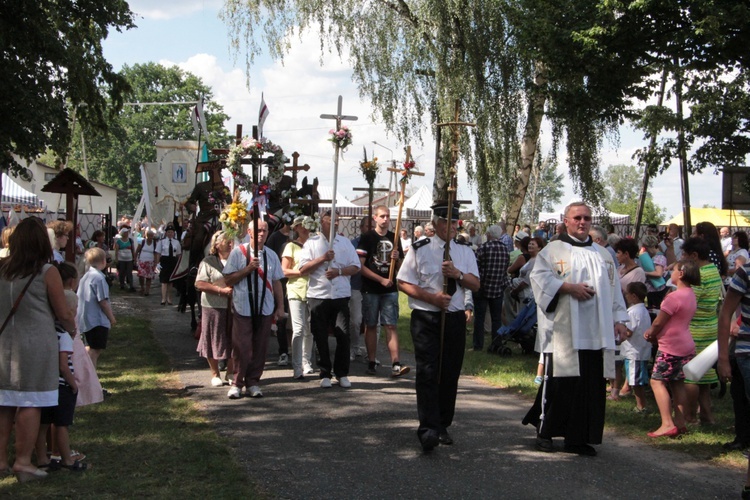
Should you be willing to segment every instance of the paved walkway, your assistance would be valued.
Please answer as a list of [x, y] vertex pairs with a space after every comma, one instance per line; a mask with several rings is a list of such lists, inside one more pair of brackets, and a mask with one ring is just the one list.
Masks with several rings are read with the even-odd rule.
[[[276, 367], [276, 342], [272, 339], [262, 385], [264, 398], [228, 400], [226, 389], [211, 388], [207, 364], [195, 354], [195, 343], [189, 332], [189, 315], [176, 312], [175, 307], [160, 307], [158, 295], [145, 298], [134, 295], [115, 296], [116, 306], [142, 311], [150, 317], [156, 337], [162, 344], [186, 388], [216, 424], [217, 431], [228, 438], [249, 478], [267, 495], [279, 498], [343, 499], [350, 498], [572, 498], [580, 499], [627, 498], [738, 498], [745, 473], [694, 460], [682, 454], [657, 449], [608, 432], [596, 458], [561, 453], [548, 454], [534, 450], [534, 430], [519, 423], [530, 403], [469, 376], [461, 378], [455, 420], [451, 432], [456, 445], [439, 447], [430, 454], [423, 454], [416, 437], [416, 405], [413, 357], [403, 355], [402, 361], [412, 366], [412, 372], [401, 379], [391, 380], [383, 367], [377, 377], [365, 376], [366, 364], [353, 361], [351, 371], [352, 389], [320, 389], [317, 378], [309, 378], [303, 382], [293, 380], [291, 370]], [[378, 358], [386, 362], [389, 356], [383, 351]]]

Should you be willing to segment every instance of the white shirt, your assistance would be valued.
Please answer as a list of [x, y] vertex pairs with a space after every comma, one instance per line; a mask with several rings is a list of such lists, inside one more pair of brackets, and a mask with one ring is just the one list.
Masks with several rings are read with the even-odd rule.
[[732, 249], [732, 238], [730, 237], [725, 237], [727, 238], [722, 238], [721, 241], [722, 251], [723, 251], [725, 255], [726, 253], [731, 251]]
[[627, 311], [629, 318], [628, 325], [628, 329], [633, 332], [632, 336], [627, 340], [623, 341], [620, 347], [620, 351], [623, 358], [639, 361], [649, 360], [651, 356], [652, 344], [643, 337], [644, 333], [651, 325], [651, 320], [647, 309], [643, 303], [639, 303], [629, 307]]
[[[442, 265], [444, 254], [445, 242], [440, 238], [434, 235], [428, 243], [418, 247], [413, 246], [406, 256], [397, 276], [398, 280], [418, 286], [431, 293], [438, 293], [443, 291], [443, 282]], [[469, 246], [451, 243], [450, 248], [450, 255], [454, 265], [461, 273], [474, 275], [478, 280], [479, 272], [475, 255]], [[466, 290], [458, 285], [449, 303], [448, 312], [464, 311]], [[409, 296], [408, 300], [410, 308], [418, 310], [438, 312], [440, 308]]]
[[169, 247], [170, 241], [172, 242], [173, 252], [173, 256], [175, 257], [181, 254], [182, 248], [179, 241], [173, 238], [171, 239], [165, 237], [157, 243], [156, 252], [162, 256], [169, 257]]
[[[333, 246], [335, 256], [328, 266], [324, 263], [316, 268], [309, 276], [307, 297], [317, 299], [332, 299], [347, 298], [351, 296], [350, 276], [338, 276], [331, 280], [325, 277], [326, 268], [345, 268], [353, 265], [361, 268], [359, 257], [350, 241], [336, 233]], [[328, 239], [320, 233], [309, 238], [304, 244], [299, 263], [299, 268], [328, 252], [329, 243]]]
[[[255, 289], [262, 296], [262, 289], [266, 288], [260, 315], [269, 316], [274, 312], [275, 303], [273, 289], [273, 283], [284, 277], [280, 262], [276, 253], [264, 248], [258, 254], [260, 264], [258, 273], [251, 273], [248, 277], [256, 276]], [[233, 286], [233, 302], [236, 312], [243, 316], [251, 316], [250, 297], [247, 278], [243, 278]], [[245, 268], [248, 261], [240, 246], [232, 250], [222, 272], [226, 276]], [[247, 244], [243, 244], [251, 259], [254, 254], [253, 249]], [[261, 277], [265, 268], [265, 280]]]

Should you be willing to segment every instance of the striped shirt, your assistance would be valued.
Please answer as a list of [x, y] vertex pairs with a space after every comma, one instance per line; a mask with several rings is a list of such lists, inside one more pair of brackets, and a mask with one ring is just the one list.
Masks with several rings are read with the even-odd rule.
[[[73, 340], [70, 334], [63, 329], [61, 325], [56, 324], [56, 330], [58, 338], [59, 353], [67, 353], [67, 361], [68, 367], [71, 373], [74, 373], [74, 369], [72, 360], [73, 346]], [[59, 386], [67, 386], [69, 385], [60, 373], [59, 378]]]
[[735, 347], [735, 356], [741, 357], [750, 355], [750, 279], [747, 274], [750, 273], [750, 262], [735, 272], [728, 288], [743, 295], [740, 306], [741, 312], [741, 324]]

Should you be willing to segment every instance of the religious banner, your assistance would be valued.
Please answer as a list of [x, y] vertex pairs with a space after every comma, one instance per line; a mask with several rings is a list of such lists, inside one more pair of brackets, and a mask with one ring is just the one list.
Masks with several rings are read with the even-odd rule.
[[153, 221], [157, 226], [164, 221], [172, 221], [175, 209], [189, 197], [195, 186], [195, 171], [196, 157], [199, 145], [197, 141], [171, 140], [156, 140], [157, 158], [156, 162], [144, 164], [145, 178], [144, 192], [148, 193], [146, 199], [150, 206], [150, 213]]

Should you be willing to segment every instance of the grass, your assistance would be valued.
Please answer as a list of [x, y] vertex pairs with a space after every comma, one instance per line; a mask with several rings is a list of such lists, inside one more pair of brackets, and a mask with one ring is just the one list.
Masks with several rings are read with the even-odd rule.
[[48, 480], [20, 485], [15, 479], [7, 478], [0, 483], [0, 495], [22, 498], [64, 497], [110, 499], [149, 496], [159, 498], [253, 498], [260, 497], [236, 461], [225, 439], [215, 433], [210, 422], [200, 414], [195, 403], [179, 388], [177, 376], [172, 373], [167, 358], [153, 337], [148, 321], [120, 314], [107, 350], [100, 359], [98, 370], [102, 384], [111, 394], [103, 403], [76, 409], [75, 425], [71, 428], [71, 441], [74, 448], [86, 453], [91, 469], [79, 475], [63, 471], [52, 473]]
[[[651, 413], [645, 416], [634, 414], [635, 401], [633, 397], [624, 398], [619, 401], [607, 401], [606, 427], [620, 434], [657, 447], [686, 453], [694, 458], [736, 467], [747, 467], [747, 460], [739, 451], [727, 452], [719, 445], [734, 439], [733, 425], [734, 419], [731, 398], [728, 390], [724, 398], [718, 398], [718, 389], [712, 392], [713, 412], [717, 423], [713, 425], [692, 425], [688, 434], [676, 439], [653, 440], [645, 434], [659, 427], [660, 421], [657, 407], [652, 395], [648, 393], [647, 406]], [[509, 357], [502, 357], [484, 352], [476, 352], [472, 350], [473, 323], [467, 326], [467, 342], [462, 374], [475, 376], [492, 385], [512, 392], [530, 403], [537, 393], [537, 387], [533, 385], [539, 354], [523, 354], [517, 345], [509, 343], [514, 353]], [[401, 349], [413, 350], [409, 327], [410, 312], [405, 294], [400, 293], [400, 315], [398, 327]], [[485, 346], [489, 345], [486, 338]]]

